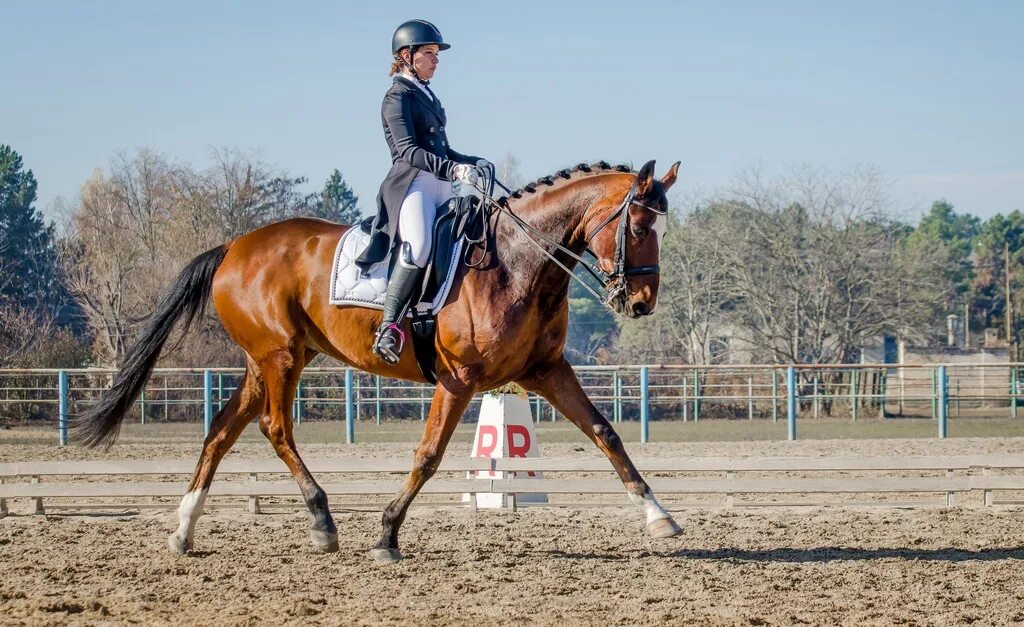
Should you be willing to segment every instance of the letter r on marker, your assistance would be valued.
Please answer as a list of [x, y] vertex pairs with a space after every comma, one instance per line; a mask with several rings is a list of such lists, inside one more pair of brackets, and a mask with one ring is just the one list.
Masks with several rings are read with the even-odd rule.
[[[491, 458], [497, 444], [498, 431], [496, 427], [492, 425], [480, 425], [478, 428], [478, 434], [475, 448], [477, 457]], [[494, 470], [488, 471], [490, 476], [494, 476]]]
[[[526, 458], [531, 446], [530, 434], [528, 428], [522, 425], [506, 425], [506, 440], [508, 448], [508, 456], [511, 458]], [[529, 471], [528, 476], [535, 476], [535, 472]], [[521, 439], [517, 443], [517, 435]]]

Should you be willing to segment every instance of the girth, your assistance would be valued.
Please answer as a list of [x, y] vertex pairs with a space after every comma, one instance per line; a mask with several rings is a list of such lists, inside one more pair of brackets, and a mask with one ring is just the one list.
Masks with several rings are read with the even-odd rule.
[[[417, 299], [432, 301], [436, 292], [444, 282], [453, 264], [462, 261], [471, 266], [468, 259], [472, 245], [484, 242], [486, 238], [486, 216], [477, 197], [452, 197], [436, 220], [434, 226], [430, 260], [423, 287], [424, 298]], [[436, 363], [437, 359], [436, 340], [436, 317], [429, 307], [419, 308], [415, 306], [411, 310], [414, 352], [421, 372], [429, 383], [436, 383]], [[451, 255], [457, 242], [464, 238], [466, 242], [462, 259], [454, 260]]]

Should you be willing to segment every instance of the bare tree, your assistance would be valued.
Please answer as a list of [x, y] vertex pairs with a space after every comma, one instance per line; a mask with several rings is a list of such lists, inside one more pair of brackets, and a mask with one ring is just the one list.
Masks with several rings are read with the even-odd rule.
[[852, 362], [859, 348], [889, 333], [912, 339], [925, 337], [934, 318], [934, 306], [943, 293], [941, 257], [906, 239], [906, 228], [889, 218], [878, 175], [870, 169], [834, 176], [805, 167], [782, 178], [765, 180], [757, 170], [747, 173], [727, 195], [704, 203], [684, 217], [671, 221], [661, 253], [661, 285], [656, 313], [642, 323], [623, 326], [618, 347], [622, 359], [703, 364], [736, 359], [737, 344], [749, 351], [743, 358], [778, 363]]
[[[99, 171], [83, 186], [77, 206], [72, 211], [68, 241], [64, 257], [65, 270], [94, 337], [94, 354], [102, 364], [118, 363], [140, 322], [152, 311], [176, 274], [193, 256], [265, 224], [294, 215], [304, 215], [316, 196], [297, 191], [303, 180], [290, 177], [236, 151], [224, 150], [213, 152], [213, 165], [202, 172], [174, 163], [151, 151], [141, 150], [132, 158], [121, 155], [112, 162], [109, 175]], [[211, 316], [200, 325], [200, 332], [180, 343], [178, 352], [168, 350], [164, 361], [224, 363], [225, 355], [237, 355], [237, 351], [226, 351], [229, 341], [219, 324]]]
[[619, 344], [619, 356], [629, 361], [655, 360], [659, 363], [711, 364], [724, 356], [716, 348], [716, 341], [729, 324], [727, 307], [734, 297], [726, 248], [730, 244], [728, 236], [729, 225], [721, 220], [718, 215], [704, 208], [693, 211], [681, 219], [671, 215], [661, 250], [660, 264], [663, 268], [656, 311], [649, 318], [623, 326]]
[[143, 295], [136, 279], [141, 280], [146, 266], [142, 261], [151, 255], [134, 236], [140, 226], [130, 224], [130, 213], [124, 203], [125, 191], [114, 178], [108, 178], [98, 171], [81, 189], [79, 206], [73, 212], [72, 236], [64, 256], [66, 272], [70, 286], [85, 314], [94, 339], [94, 352], [101, 362], [114, 363], [125, 353], [130, 320], [141, 315]]
[[511, 189], [516, 189], [526, 182], [520, 170], [520, 162], [512, 153], [506, 153], [502, 160], [496, 164], [496, 175], [499, 180]]
[[[907, 249], [900, 225], [889, 219], [878, 176], [873, 170], [859, 170], [835, 177], [806, 167], [780, 179], [766, 182], [756, 173], [744, 178], [732, 193], [733, 199], [720, 203], [721, 210], [731, 214], [735, 229], [730, 239], [732, 281], [740, 298], [735, 315], [748, 339], [767, 358], [777, 362], [817, 363], [850, 361], [859, 346], [886, 333], [919, 334], [930, 321], [920, 313], [941, 294], [941, 284], [926, 277], [942, 273], [929, 257]], [[914, 292], [899, 289], [915, 281]]]

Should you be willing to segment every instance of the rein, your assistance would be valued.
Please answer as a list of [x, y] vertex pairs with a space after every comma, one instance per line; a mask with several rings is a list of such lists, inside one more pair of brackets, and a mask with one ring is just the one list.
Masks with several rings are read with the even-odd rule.
[[[659, 264], [626, 267], [626, 236], [629, 220], [629, 206], [636, 205], [660, 215], [667, 213], [636, 200], [637, 188], [636, 181], [632, 184], [621, 204], [585, 237], [587, 245], [586, 251], [597, 260], [597, 256], [590, 247], [590, 241], [617, 217], [622, 216], [616, 231], [616, 244], [611, 274], [603, 271], [597, 263], [593, 263], [564, 246], [524, 220], [511, 210], [507, 203], [503, 204], [492, 197], [495, 183], [511, 195], [512, 191], [495, 178], [493, 166], [483, 168], [484, 174], [483, 181], [474, 186], [485, 201], [499, 212], [506, 214], [537, 248], [600, 302], [610, 308], [612, 300], [626, 290], [626, 277], [660, 273]], [[602, 284], [606, 295], [602, 296], [544, 246], [538, 238], [560, 252], [574, 259], [596, 280]]]

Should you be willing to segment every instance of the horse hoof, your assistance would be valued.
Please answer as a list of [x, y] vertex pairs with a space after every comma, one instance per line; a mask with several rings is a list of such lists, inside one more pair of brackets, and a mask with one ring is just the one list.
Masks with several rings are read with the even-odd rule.
[[324, 553], [332, 553], [339, 551], [338, 537], [338, 533], [327, 532], [315, 529], [310, 529], [310, 537], [313, 544], [318, 550]]
[[172, 534], [168, 539], [168, 544], [172, 552], [178, 555], [184, 555], [192, 549], [192, 542], [183, 538], [176, 534]]
[[389, 564], [398, 562], [403, 559], [399, 550], [390, 548], [374, 548], [369, 551], [369, 556], [376, 562], [382, 564]]
[[659, 539], [673, 537], [682, 533], [682, 529], [678, 526], [672, 518], [664, 518], [653, 521], [647, 525], [647, 530], [651, 537]]

